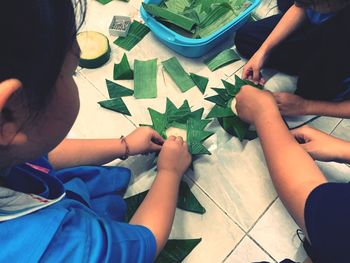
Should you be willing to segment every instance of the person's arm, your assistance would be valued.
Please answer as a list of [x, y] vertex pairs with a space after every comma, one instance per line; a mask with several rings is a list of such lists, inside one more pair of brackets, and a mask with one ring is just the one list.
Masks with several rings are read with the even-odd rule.
[[310, 156], [297, 142], [287, 128], [280, 114], [276, 103], [271, 93], [267, 91], [262, 91], [250, 86], [244, 86], [236, 97], [237, 101], [236, 107], [239, 117], [246, 121], [255, 125], [260, 139], [271, 178], [278, 193], [282, 201], [298, 225], [303, 229], [304, 233], [307, 233], [304, 218], [304, 209], [307, 198], [312, 190], [318, 186], [326, 182], [326, 179], [313, 160]]
[[350, 163], [350, 142], [332, 136], [321, 131], [315, 129], [306, 125], [299, 128], [292, 130], [291, 132], [295, 138], [299, 141], [300, 145], [313, 159], [328, 162], [333, 161], [341, 163]]
[[163, 138], [156, 132], [150, 128], [146, 127], [142, 127], [137, 129], [129, 135], [125, 137], [125, 141], [118, 139], [66, 139], [53, 150], [48, 155], [50, 162], [55, 169], [85, 165], [102, 165], [124, 156], [125, 154], [134, 155], [159, 151], [163, 142]]
[[294, 5], [289, 8], [289, 9], [284, 15], [268, 37], [257, 51], [244, 67], [243, 69], [242, 78], [244, 79], [251, 78], [251, 80], [257, 83], [261, 81], [260, 76], [260, 71], [271, 52], [275, 47], [285, 39], [301, 25], [305, 21], [306, 17], [305, 10], [301, 8]]
[[296, 95], [284, 92], [281, 92], [273, 94], [277, 102], [279, 108], [282, 115], [287, 116], [310, 115], [317, 115], [334, 117], [345, 118], [350, 118], [350, 102], [349, 100], [338, 102], [323, 101], [313, 100], [308, 100]]
[[169, 138], [164, 144], [158, 158], [158, 172], [150, 190], [149, 191], [145, 199], [129, 222], [131, 224], [138, 225], [142, 225], [148, 228], [155, 235], [157, 247], [156, 255], [158, 255], [164, 246], [168, 239], [171, 229], [175, 213], [179, 184], [183, 175], [191, 162], [191, 156], [188, 151], [188, 147], [181, 137], [170, 136]]

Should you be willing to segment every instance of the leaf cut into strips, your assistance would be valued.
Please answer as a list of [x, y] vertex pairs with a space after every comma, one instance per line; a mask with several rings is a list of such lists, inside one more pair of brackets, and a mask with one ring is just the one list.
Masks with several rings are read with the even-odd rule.
[[210, 80], [206, 77], [201, 76], [193, 73], [190, 73], [190, 76], [194, 82], [201, 92], [203, 95], [205, 92], [206, 88], [209, 81]]
[[129, 80], [133, 79], [133, 71], [132, 71], [126, 55], [125, 52], [119, 64], [114, 64], [114, 80]]
[[176, 57], [174, 57], [162, 62], [162, 63], [166, 71], [182, 92], [185, 92], [196, 85], [192, 79], [185, 71]]
[[135, 76], [134, 85], [134, 96], [136, 99], [140, 99], [153, 98], [157, 97], [157, 59], [154, 59], [146, 61], [135, 60], [134, 65], [134, 78]]
[[142, 3], [143, 8], [149, 13], [154, 16], [162, 19], [165, 21], [175, 25], [187, 31], [191, 32], [194, 27], [197, 23], [191, 19], [187, 17], [173, 12], [168, 9], [165, 9], [158, 6], [159, 5]]
[[119, 37], [114, 43], [120, 47], [124, 49], [129, 51], [141, 41], [144, 37], [146, 35], [150, 32], [149, 28], [143, 24], [135, 20], [134, 20], [131, 25], [129, 29], [128, 34], [126, 37]]
[[240, 60], [240, 58], [239, 56], [234, 50], [230, 49], [226, 49], [213, 57], [206, 60], [204, 62], [212, 72], [224, 66], [232, 63], [236, 61]]
[[97, 102], [99, 103], [101, 107], [126, 115], [131, 116], [130, 112], [121, 98], [114, 98], [114, 99]]
[[155, 261], [155, 263], [178, 263], [183, 261], [191, 252], [201, 241], [201, 238], [197, 239], [188, 239], [180, 240], [172, 239], [168, 240], [165, 246]]
[[106, 83], [110, 99], [123, 97], [126, 96], [132, 96], [134, 93], [134, 91], [123, 86], [113, 82], [106, 79]]

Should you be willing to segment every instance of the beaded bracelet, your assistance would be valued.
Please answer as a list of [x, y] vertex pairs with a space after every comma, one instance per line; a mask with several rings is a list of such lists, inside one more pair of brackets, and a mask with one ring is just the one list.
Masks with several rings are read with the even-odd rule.
[[120, 138], [122, 144], [125, 144], [125, 154], [119, 158], [122, 160], [126, 160], [129, 156], [129, 148], [124, 136], [122, 135]]

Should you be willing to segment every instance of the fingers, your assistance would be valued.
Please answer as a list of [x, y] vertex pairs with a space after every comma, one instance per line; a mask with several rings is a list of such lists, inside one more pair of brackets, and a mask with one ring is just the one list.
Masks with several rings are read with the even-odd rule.
[[155, 144], [162, 145], [164, 142], [164, 138], [161, 136], [160, 135], [158, 132], [154, 131], [152, 135], [152, 140], [151, 138], [152, 142], [154, 142]]
[[251, 70], [247, 68], [244, 68], [242, 74], [242, 79], [247, 79], [251, 74]]

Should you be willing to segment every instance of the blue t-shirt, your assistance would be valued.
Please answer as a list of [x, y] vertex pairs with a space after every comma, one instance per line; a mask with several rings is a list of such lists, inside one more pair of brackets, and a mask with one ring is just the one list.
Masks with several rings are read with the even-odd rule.
[[317, 25], [321, 24], [331, 18], [337, 14], [333, 12], [331, 13], [322, 13], [316, 12], [311, 9], [306, 9], [306, 13], [310, 22], [311, 23]]
[[[0, 222], [0, 235], [1, 239], [0, 262], [126, 262], [153, 262], [156, 250], [156, 243], [155, 238], [151, 231], [145, 227], [128, 224], [124, 222], [126, 205], [122, 197], [126, 190], [130, 179], [130, 171], [124, 168], [114, 167], [97, 167], [89, 166], [66, 169], [58, 171], [53, 171], [46, 158], [42, 158], [32, 165], [26, 164], [14, 167], [3, 181], [8, 188], [25, 193], [33, 193], [43, 199], [58, 196], [65, 190], [66, 195], [63, 199], [47, 207], [17, 218]], [[45, 173], [45, 168], [49, 171]]]

